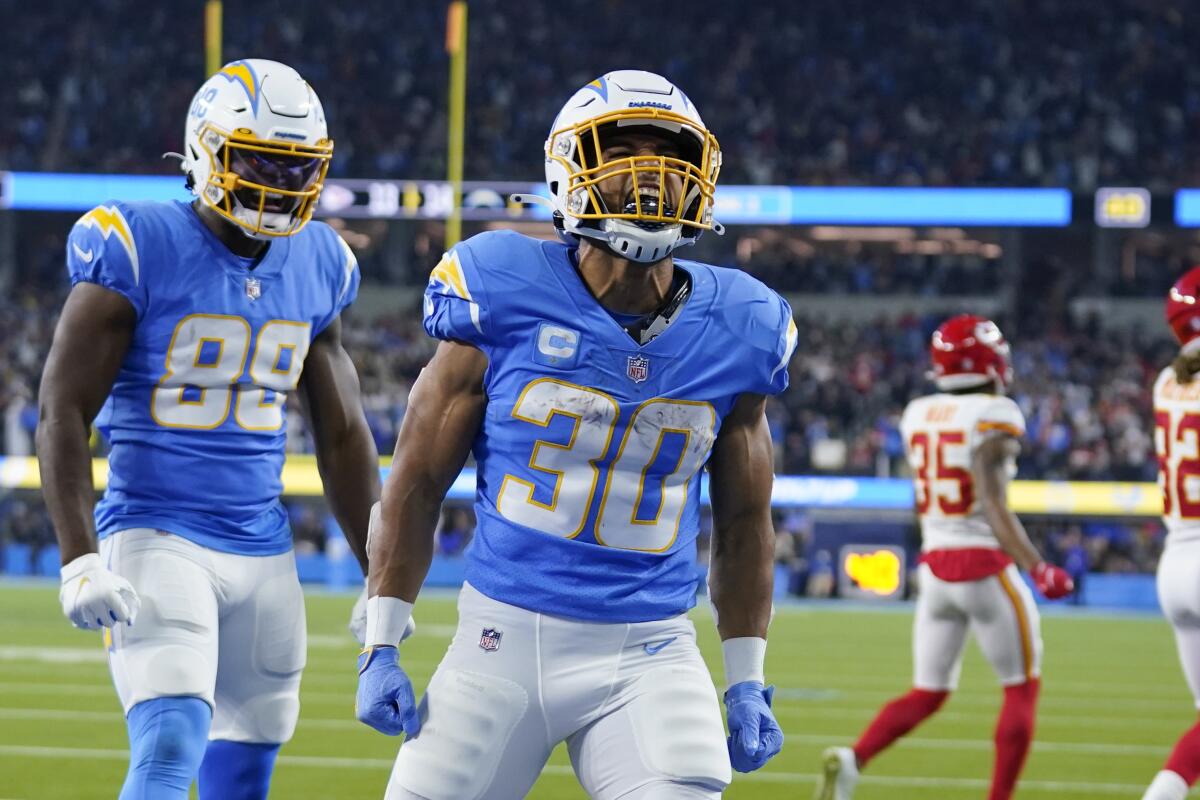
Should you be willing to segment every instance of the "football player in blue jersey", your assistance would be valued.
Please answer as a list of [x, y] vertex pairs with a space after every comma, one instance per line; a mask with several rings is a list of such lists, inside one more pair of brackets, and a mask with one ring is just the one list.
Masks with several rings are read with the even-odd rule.
[[[61, 606], [76, 627], [104, 630], [114, 683], [128, 719], [131, 759], [121, 800], [184, 800], [196, 776], [203, 800], [265, 799], [276, 754], [297, 725], [300, 674], [305, 662], [305, 616], [287, 516], [279, 500], [285, 441], [285, 401], [296, 389], [307, 410], [328, 501], [364, 568], [369, 507], [378, 495], [377, 453], [361, 408], [356, 371], [341, 343], [340, 312], [355, 299], [360, 279], [355, 258], [345, 242], [326, 224], [310, 221], [333, 150], [321, 105], [311, 87], [290, 67], [263, 59], [231, 62], [201, 86], [187, 116], [183, 165], [195, 202], [117, 202], [94, 208], [69, 233], [67, 255], [71, 286], [42, 378], [37, 442], [44, 491], [63, 556]], [[111, 442], [108, 487], [96, 508], [87, 433], [93, 421]]]
[[[483, 233], [453, 248], [433, 271], [425, 298], [425, 329], [442, 342], [413, 389], [379, 512], [372, 519], [366, 649], [359, 660], [358, 719], [388, 734], [406, 733], [386, 793], [388, 800], [496, 800], [526, 796], [556, 744], [566, 741], [577, 778], [593, 798], [717, 798], [737, 771], [757, 770], [781, 750], [783, 738], [763, 675], [772, 594], [771, 441], [764, 413], [766, 396], [785, 389], [796, 332], [789, 306], [777, 294], [743, 272], [673, 258], [672, 253], [714, 227], [713, 196], [721, 161], [719, 147], [687, 96], [665, 78], [643, 71], [617, 71], [591, 82], [573, 96], [557, 117], [544, 150], [555, 223], [565, 243], [541, 241], [505, 231]], [[467, 582], [459, 597], [459, 630], [418, 706], [397, 647], [430, 563], [440, 503], [470, 452], [477, 459], [477, 530], [467, 556]], [[708, 466], [714, 522], [709, 587], [724, 654], [729, 736], [687, 612], [695, 603], [702, 469]]]

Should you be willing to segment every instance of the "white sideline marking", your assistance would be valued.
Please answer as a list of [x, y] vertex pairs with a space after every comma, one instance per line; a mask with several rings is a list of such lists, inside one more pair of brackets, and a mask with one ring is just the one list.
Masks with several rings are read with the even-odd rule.
[[[128, 750], [112, 749], [0, 745], [0, 756], [38, 758], [84, 758], [94, 760], [123, 761], [128, 759]], [[860, 783], [881, 786], [905, 786], [980, 789], [988, 789], [991, 781], [983, 779], [910, 776], [885, 776], [865, 775], [860, 778]], [[1050, 792], [1061, 792], [1113, 794], [1127, 794], [1144, 790], [1142, 784], [1024, 780], [1019, 784], [1023, 789]], [[280, 754], [278, 762], [285, 765], [324, 768], [389, 769], [393, 766], [393, 759], [305, 756]], [[781, 772], [756, 772], [737, 776], [737, 781], [780, 783], [815, 783], [816, 775]], [[563, 765], [547, 765], [542, 774], [573, 775], [573, 769]]]
[[93, 647], [44, 647], [9, 645], [0, 647], [0, 661], [8, 661], [76, 664], [77, 663], [102, 663], [107, 661], [106, 651], [98, 643]]
[[[1038, 714], [1038, 723], [1048, 725], [1064, 724], [1100, 727], [1138, 728], [1177, 725], [1182, 726], [1189, 714], [1188, 704], [1179, 704], [1180, 714], [1141, 715], [1134, 718], [1100, 714], [1059, 714], [1043, 711]], [[866, 718], [875, 712], [876, 706], [873, 702], [864, 705], [862, 696], [841, 696], [837, 704], [790, 701], [779, 702], [775, 709], [776, 715], [785, 718], [811, 718], [815, 717], [844, 719], [858, 715]], [[28, 695], [66, 695], [111, 696], [114, 690], [107, 681], [83, 683], [67, 682], [8, 681], [0, 683], [0, 692], [6, 691]], [[995, 707], [979, 711], [947, 709], [938, 712], [938, 718], [969, 721], [980, 720], [994, 721], [998, 712]], [[353, 694], [348, 690], [339, 692], [310, 690], [302, 681], [302, 698], [310, 702], [348, 703]]]
[[[1161, 716], [1132, 718], [1115, 716], [1076, 716], [1038, 712], [1037, 725], [1063, 725], [1127, 729], [1171, 726], [1171, 736], [1175, 737], [1190, 724], [1194, 724], [1194, 717], [1188, 715], [1185, 707], [1182, 716]], [[876, 712], [877, 706], [815, 706], [805, 707], [780, 705], [773, 708], [777, 717], [789, 719], [831, 718], [843, 720], [859, 717], [864, 723], [870, 720]], [[999, 709], [989, 711], [964, 711], [944, 710], [937, 712], [936, 719], [966, 721], [986, 721], [995, 722]]]
[[[1041, 741], [1034, 739], [1033, 750], [1037, 752], [1140, 756], [1165, 756], [1170, 750], [1169, 744], [1159, 745], [1130, 745], [1097, 743]], [[920, 749], [993, 751], [994, 743], [990, 740], [928, 738], [919, 736], [906, 736], [897, 742], [898, 747], [908, 747]], [[850, 740], [843, 735], [800, 734], [786, 733], [786, 741], [820, 745], [849, 744]]]
[[[1168, 745], [1130, 745], [1103, 743], [1042, 741], [1035, 740], [1032, 747], [1036, 752], [1131, 756], [1164, 756], [1169, 750]], [[89, 722], [108, 723], [120, 721], [123, 717], [119, 711], [88, 711], [61, 709], [13, 708], [0, 707], [0, 719], [41, 720], [64, 720], [83, 723]], [[990, 740], [930, 738], [919, 736], [909, 736], [901, 740], [900, 746], [917, 749], [991, 751], [995, 745]], [[304, 729], [359, 730], [364, 728], [363, 724], [354, 719], [317, 718], [300, 720], [300, 727]], [[843, 733], [819, 733], [797, 734], [789, 733], [786, 740], [805, 744], [830, 745], [848, 742]]]
[[[352, 650], [356, 652], [360, 647], [348, 631], [344, 634], [310, 634], [307, 639], [309, 646], [320, 649]], [[413, 636], [419, 638], [432, 638], [449, 639], [453, 637], [457, 630], [457, 626], [448, 624], [422, 623], [418, 618], [415, 632]]]

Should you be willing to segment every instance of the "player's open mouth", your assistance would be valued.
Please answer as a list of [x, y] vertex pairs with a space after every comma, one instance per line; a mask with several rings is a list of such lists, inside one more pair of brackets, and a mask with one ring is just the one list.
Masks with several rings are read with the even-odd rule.
[[[672, 218], [675, 214], [675, 209], [668, 199], [661, 198], [659, 189], [652, 187], [639, 190], [636, 198], [632, 193], [627, 197], [623, 213], [630, 214], [640, 213], [644, 215], [655, 216], [659, 215], [661, 205], [661, 216]], [[659, 222], [637, 221], [634, 223], [646, 230], [657, 230], [671, 223]]]
[[[269, 213], [291, 213], [298, 204], [297, 198], [267, 191], [262, 211]], [[257, 209], [258, 205], [257, 191], [253, 198], [238, 196], [251, 209]]]

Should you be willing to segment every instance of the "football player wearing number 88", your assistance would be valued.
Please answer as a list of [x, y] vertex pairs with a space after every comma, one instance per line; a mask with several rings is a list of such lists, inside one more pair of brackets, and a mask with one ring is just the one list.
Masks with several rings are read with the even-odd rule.
[[[355, 297], [360, 278], [353, 253], [333, 230], [311, 218], [333, 148], [320, 103], [312, 88], [291, 68], [269, 60], [231, 62], [201, 86], [187, 115], [183, 169], [197, 199], [191, 203], [113, 202], [85, 214], [70, 232], [67, 249], [70, 289], [41, 383], [38, 446], [44, 489], [63, 557], [61, 600], [65, 614], [80, 628], [104, 628], [114, 682], [128, 719], [132, 759], [121, 798], [183, 799], [197, 776], [203, 800], [265, 798], [276, 753], [297, 724], [299, 676], [305, 661], [305, 619], [286, 513], [278, 500], [286, 434], [283, 404], [297, 389], [309, 416], [329, 503], [364, 568], [368, 510], [378, 495], [377, 454], [359, 403], [358, 377], [340, 341], [340, 313]], [[94, 514], [87, 427], [94, 421], [112, 444], [108, 487]]]
[[1005, 395], [1012, 380], [1009, 346], [997, 326], [986, 318], [964, 314], [945, 321], [931, 336], [930, 351], [936, 393], [913, 399], [905, 409], [900, 425], [914, 479], [915, 503], [922, 535], [920, 586], [913, 629], [914, 669], [912, 690], [886, 704], [853, 747], [828, 748], [816, 792], [816, 800], [851, 800], [861, 767], [940, 709], [957, 684], [968, 632], [972, 632], [1003, 686], [1005, 696], [995, 731], [995, 758], [989, 800], [1008, 800], [1013, 793], [1032, 740], [1040, 678], [1042, 647], [1037, 606], [1016, 568], [1027, 569], [1040, 593], [1052, 600], [1072, 592], [1072, 581], [1062, 569], [1044, 562], [1007, 502], [1007, 491], [1024, 431], [1024, 418], [1016, 403]]
[[[1197, 707], [1200, 708], [1200, 581], [1200, 489], [1195, 476], [1200, 475], [1200, 333], [1200, 266], [1182, 275], [1167, 294], [1165, 317], [1182, 348], [1173, 363], [1162, 370], [1153, 385], [1155, 440], [1163, 498], [1163, 521], [1168, 533], [1157, 571], [1158, 595], [1165, 614], [1174, 629], [1180, 661]], [[1184, 733], [1178, 740], [1168, 760], [1144, 794], [1144, 800], [1182, 800], [1200, 777], [1200, 722]]]
[[[713, 228], [712, 205], [721, 152], [688, 97], [665, 78], [642, 71], [619, 71], [597, 78], [572, 96], [556, 120], [545, 148], [547, 179], [561, 244], [504, 232], [483, 233], [453, 248], [433, 271], [425, 296], [425, 328], [442, 343], [413, 389], [383, 497], [381, 522], [372, 532], [367, 648], [361, 657], [357, 716], [387, 734], [407, 733], [385, 795], [390, 799], [461, 800], [525, 797], [557, 743], [566, 741], [579, 781], [594, 798], [717, 798], [738, 771], [758, 770], [784, 743], [763, 678], [772, 589], [771, 442], [764, 414], [766, 396], [784, 390], [797, 334], [788, 305], [765, 286], [741, 272], [673, 258], [673, 252]], [[428, 569], [439, 505], [470, 451], [477, 460], [476, 530], [459, 605], [459, 630], [418, 708], [396, 644]], [[725, 656], [729, 737], [723, 729], [718, 701], [686, 613], [695, 603], [701, 471], [709, 466], [714, 526], [709, 585]]]

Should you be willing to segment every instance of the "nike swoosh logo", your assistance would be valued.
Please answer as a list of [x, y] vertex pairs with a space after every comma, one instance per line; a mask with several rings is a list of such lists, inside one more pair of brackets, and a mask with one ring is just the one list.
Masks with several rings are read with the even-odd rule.
[[94, 256], [94, 251], [90, 248], [86, 251], [82, 250], [76, 243], [72, 243], [72, 246], [77, 256], [85, 263], [91, 263]]
[[644, 648], [645, 652], [650, 655], [655, 655], [661, 651], [675, 640], [678, 637], [670, 637], [672, 638], [657, 642], [645, 643]]

